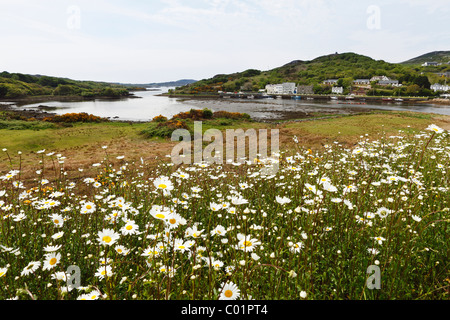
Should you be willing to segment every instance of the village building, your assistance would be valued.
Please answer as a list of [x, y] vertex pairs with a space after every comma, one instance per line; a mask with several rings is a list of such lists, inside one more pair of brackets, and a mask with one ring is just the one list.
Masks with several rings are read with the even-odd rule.
[[283, 88], [283, 94], [296, 94], [297, 92], [297, 88], [296, 83], [284, 83], [282, 84]]
[[267, 94], [279, 95], [283, 95], [296, 94], [297, 92], [297, 88], [295, 83], [284, 83], [282, 84], [270, 84], [266, 86], [266, 90]]
[[301, 85], [297, 87], [297, 94], [303, 94], [305, 95], [312, 94], [310, 95], [314, 94], [313, 86], [312, 85], [308, 86], [304, 85]]
[[356, 85], [370, 85], [370, 79], [355, 79], [357, 80], [353, 81], [353, 84]]
[[267, 94], [282, 94], [283, 87], [281, 86], [283, 85], [269, 84], [267, 85], [266, 86], [266, 90]]
[[431, 89], [432, 90], [436, 92], [439, 91], [445, 92], [450, 91], [450, 86], [448, 85], [444, 85], [436, 83], [437, 84], [435, 84], [430, 87]]
[[332, 93], [335, 94], [343, 94], [344, 90], [344, 88], [342, 87], [333, 87], [332, 89]]
[[371, 82], [386, 81], [390, 80], [391, 79], [386, 76], [375, 76], [371, 78], [370, 81]]
[[336, 85], [338, 83], [338, 79], [327, 79], [329, 80], [325, 80], [323, 83], [323, 84], [328, 85]]
[[401, 86], [401, 85], [398, 80], [380, 80], [379, 82], [378, 80], [378, 85], [383, 86], [392, 86], [396, 87]]
[[425, 62], [425, 63], [421, 65], [425, 67], [430, 66], [440, 66], [441, 64], [437, 62]]

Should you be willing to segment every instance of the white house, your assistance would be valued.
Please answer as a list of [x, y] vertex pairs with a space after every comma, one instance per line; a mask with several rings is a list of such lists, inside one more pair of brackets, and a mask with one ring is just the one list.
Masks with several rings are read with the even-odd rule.
[[292, 94], [296, 94], [297, 90], [296, 84], [294, 83], [284, 83], [282, 84], [270, 84], [266, 86], [266, 90], [267, 94], [280, 95], [287, 94], [285, 95]]
[[332, 93], [335, 94], [343, 94], [344, 90], [344, 88], [342, 87], [333, 87], [332, 89]]
[[441, 65], [440, 63], [436, 62], [426, 62], [423, 64], [421, 65], [425, 67], [428, 66], [437, 66]]
[[269, 84], [267, 85], [266, 86], [266, 90], [267, 94], [281, 94], [283, 89], [282, 86], [283, 85]]
[[379, 85], [384, 86], [392, 86], [397, 87], [402, 86], [402, 85], [398, 83], [400, 82], [397, 80], [380, 80], [378, 83]]
[[369, 80], [371, 81], [369, 82], [380, 81], [388, 81], [391, 79], [386, 76], [375, 76]]
[[431, 89], [432, 90], [436, 92], [438, 91], [442, 91], [445, 92], [450, 91], [450, 86], [448, 85], [442, 85], [437, 83], [435, 84], [430, 87]]
[[370, 85], [370, 79], [356, 79], [356, 80], [352, 82], [356, 85]]
[[327, 79], [329, 80], [325, 80], [323, 83], [323, 84], [328, 85], [336, 85], [338, 83], [338, 79]]

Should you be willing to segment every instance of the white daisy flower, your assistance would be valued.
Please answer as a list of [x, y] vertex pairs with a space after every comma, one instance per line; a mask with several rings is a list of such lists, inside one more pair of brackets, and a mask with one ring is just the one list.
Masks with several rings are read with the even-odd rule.
[[23, 270], [22, 269], [21, 276], [25, 276], [31, 274], [32, 274], [41, 266], [41, 262], [37, 261], [32, 261], [34, 262], [30, 262]]
[[237, 285], [230, 281], [225, 284], [222, 284], [222, 287], [220, 295], [219, 300], [237, 300], [240, 296], [240, 290], [237, 286]]
[[105, 245], [111, 246], [112, 245], [120, 238], [120, 235], [113, 230], [111, 229], [103, 229], [103, 231], [99, 231], [98, 233], [98, 237], [97, 239], [100, 244]]
[[51, 253], [46, 255], [44, 261], [43, 270], [49, 270], [54, 268], [59, 263], [61, 258], [61, 254], [59, 253]]

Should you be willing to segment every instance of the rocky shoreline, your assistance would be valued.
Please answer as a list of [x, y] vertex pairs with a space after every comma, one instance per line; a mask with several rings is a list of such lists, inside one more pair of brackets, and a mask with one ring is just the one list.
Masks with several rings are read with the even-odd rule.
[[56, 115], [56, 113], [52, 113], [44, 110], [38, 110], [22, 109], [17, 107], [13, 107], [16, 105], [14, 104], [10, 104], [0, 103], [0, 111], [3, 112], [7, 112], [14, 113], [15, 117], [19, 119], [21, 118], [24, 119], [31, 119], [42, 120], [46, 118], [51, 117]]
[[446, 105], [450, 106], [450, 99], [434, 99], [429, 101], [431, 102], [429, 103], [441, 105]]

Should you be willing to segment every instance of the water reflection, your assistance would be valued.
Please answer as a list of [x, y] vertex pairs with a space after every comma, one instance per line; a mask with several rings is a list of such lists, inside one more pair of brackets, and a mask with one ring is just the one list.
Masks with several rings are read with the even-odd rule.
[[193, 108], [203, 109], [208, 108], [214, 111], [223, 111], [247, 113], [255, 119], [266, 119], [275, 120], [279, 119], [302, 118], [313, 113], [338, 114], [362, 111], [370, 109], [420, 112], [450, 115], [450, 106], [400, 103], [356, 104], [322, 101], [302, 100], [266, 99], [249, 100], [245, 99], [181, 99], [158, 96], [162, 93], [167, 92], [169, 88], [161, 88], [157, 90], [136, 92], [136, 98], [117, 100], [101, 100], [77, 102], [64, 102], [52, 101], [21, 106], [16, 108], [25, 109], [37, 109], [58, 114], [86, 112], [101, 117], [129, 121], [148, 121], [161, 114], [169, 118], [178, 113], [188, 111]]

